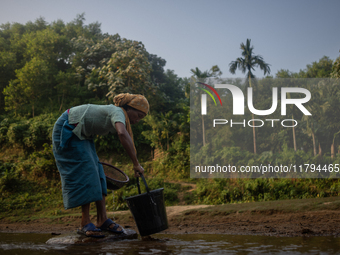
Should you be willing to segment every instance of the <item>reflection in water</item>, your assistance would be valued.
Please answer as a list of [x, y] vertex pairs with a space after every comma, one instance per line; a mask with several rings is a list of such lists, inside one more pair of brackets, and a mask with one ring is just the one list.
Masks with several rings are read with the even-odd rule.
[[91, 243], [72, 245], [52, 244], [54, 245], [46, 244], [46, 241], [51, 238], [51, 235], [45, 234], [10, 234], [0, 233], [0, 255], [12, 254], [29, 255], [54, 254], [69, 254], [73, 255], [82, 254], [100, 254], [104, 255], [117, 254], [217, 254], [321, 254], [340, 254], [340, 238], [326, 237], [280, 237], [229, 235], [200, 235], [196, 234], [176, 235], [169, 235], [161, 234], [153, 235], [156, 240], [149, 241], [133, 240], [127, 240], [99, 243]]

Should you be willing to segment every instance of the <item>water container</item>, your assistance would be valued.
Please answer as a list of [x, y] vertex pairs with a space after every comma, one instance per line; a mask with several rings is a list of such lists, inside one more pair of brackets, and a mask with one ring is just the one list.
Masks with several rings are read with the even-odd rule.
[[139, 182], [139, 178], [137, 178], [137, 184], [139, 195], [129, 197], [125, 199], [133, 216], [137, 226], [139, 232], [141, 236], [145, 236], [157, 233], [162, 231], [168, 228], [168, 223], [164, 201], [164, 196], [163, 194], [164, 188], [159, 189], [150, 191], [148, 187], [145, 179], [143, 175], [141, 175], [143, 181], [145, 185], [147, 192], [142, 194], [140, 189]]

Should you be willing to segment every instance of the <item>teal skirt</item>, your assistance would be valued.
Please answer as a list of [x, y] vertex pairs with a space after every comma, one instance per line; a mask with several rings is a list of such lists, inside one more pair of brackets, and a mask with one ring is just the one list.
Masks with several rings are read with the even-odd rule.
[[76, 126], [69, 124], [67, 110], [58, 119], [54, 126], [52, 137], [53, 147], [53, 151], [57, 167], [61, 176], [63, 200], [65, 209], [68, 209], [80, 206], [93, 202], [101, 200], [103, 195], [107, 196], [107, 191], [106, 180], [103, 168], [99, 161], [93, 140], [88, 139], [84, 140], [80, 140], [72, 131]]

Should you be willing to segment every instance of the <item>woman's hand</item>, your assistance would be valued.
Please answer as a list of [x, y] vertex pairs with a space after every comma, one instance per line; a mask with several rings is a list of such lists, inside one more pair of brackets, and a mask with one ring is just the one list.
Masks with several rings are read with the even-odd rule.
[[140, 174], [144, 174], [144, 170], [142, 166], [138, 164], [139, 165], [135, 165], [133, 168], [133, 169], [135, 173], [135, 177], [140, 177]]
[[134, 166], [133, 165], [133, 169], [135, 173], [135, 177], [139, 177], [141, 176], [139, 175], [144, 173], [144, 171], [143, 167], [139, 164], [136, 154], [134, 146], [131, 138], [126, 129], [124, 124], [119, 122], [116, 122], [115, 125], [120, 141], [130, 158]]

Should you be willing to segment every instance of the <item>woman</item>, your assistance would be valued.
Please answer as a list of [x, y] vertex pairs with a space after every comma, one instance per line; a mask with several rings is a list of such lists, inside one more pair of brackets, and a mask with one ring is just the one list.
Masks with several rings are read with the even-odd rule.
[[[145, 117], [149, 110], [149, 105], [147, 100], [144, 96], [126, 93], [117, 95], [114, 99], [115, 105], [82, 105], [74, 107], [64, 112], [59, 118], [55, 124], [52, 137], [53, 147], [53, 151], [58, 169], [61, 177], [64, 208], [68, 209], [80, 206], [82, 207], [82, 213], [81, 228], [78, 233], [91, 237], [104, 237], [103, 231], [109, 231], [113, 233], [119, 234], [123, 233], [123, 228], [118, 224], [107, 218], [105, 206], [105, 197], [107, 193], [105, 174], [97, 156], [93, 140], [94, 135], [105, 135], [109, 133], [117, 132], [121, 143], [133, 163], [133, 169], [137, 178], [144, 170], [138, 161], [134, 144], [131, 124], [135, 124]], [[95, 201], [97, 209], [97, 227], [90, 221], [90, 203]]]

